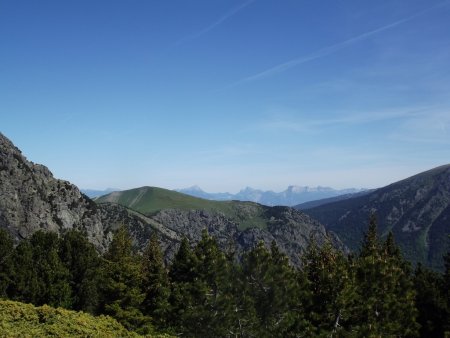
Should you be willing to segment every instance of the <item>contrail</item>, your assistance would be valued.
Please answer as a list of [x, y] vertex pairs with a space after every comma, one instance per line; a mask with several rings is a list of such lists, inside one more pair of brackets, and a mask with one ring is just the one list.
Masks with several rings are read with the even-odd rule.
[[221, 17], [216, 21], [210, 25], [196, 33], [193, 34], [185, 37], [175, 43], [175, 45], [180, 45], [184, 43], [198, 38], [217, 27], [218, 26], [228, 19], [235, 15], [256, 0], [248, 0], [240, 5], [233, 8]]
[[406, 18], [397, 21], [368, 32], [364, 33], [327, 47], [325, 47], [307, 56], [296, 58], [287, 62], [278, 65], [256, 74], [242, 79], [228, 86], [231, 87], [244, 83], [258, 80], [283, 72], [291, 68], [317, 59], [334, 53], [346, 47], [367, 39], [374, 35], [393, 28], [423, 15], [430, 11], [449, 3], [449, 1], [445, 1], [426, 9]]

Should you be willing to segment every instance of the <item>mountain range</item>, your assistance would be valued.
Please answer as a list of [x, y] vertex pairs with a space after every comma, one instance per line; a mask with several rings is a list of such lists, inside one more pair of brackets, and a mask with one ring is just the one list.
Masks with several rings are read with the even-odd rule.
[[286, 206], [293, 206], [310, 201], [317, 200], [356, 193], [364, 192], [366, 189], [347, 188], [349, 189], [335, 189], [328, 187], [316, 186], [318, 187], [298, 186], [292, 185], [282, 192], [266, 191], [246, 187], [235, 194], [227, 193], [209, 193], [204, 191], [198, 186], [193, 186], [189, 188], [181, 189], [177, 189], [176, 191], [193, 196], [210, 200], [226, 201], [228, 200], [249, 201], [271, 206], [281, 205]]
[[133, 238], [133, 243], [137, 250], [143, 250], [152, 233], [157, 231], [165, 258], [169, 260], [174, 256], [183, 237], [187, 237], [193, 245], [200, 240], [202, 230], [207, 229], [211, 235], [215, 237], [223, 250], [232, 250], [238, 257], [261, 241], [269, 245], [273, 240], [287, 254], [293, 264], [299, 265], [299, 255], [308, 245], [311, 238], [322, 244], [329, 237], [337, 248], [346, 249], [335, 235], [327, 232], [321, 224], [303, 213], [289, 207], [268, 207], [256, 203], [232, 201], [218, 202], [197, 198], [166, 189], [147, 187], [118, 192], [114, 192], [93, 201], [85, 195], [74, 185], [67, 181], [55, 179], [49, 169], [42, 165], [33, 163], [27, 160], [11, 141], [0, 133], [0, 228], [6, 229], [12, 236], [16, 243], [30, 236], [38, 230], [53, 231], [61, 234], [72, 228], [85, 232], [89, 240], [103, 253], [111, 241], [114, 230], [124, 223]]
[[296, 208], [303, 211], [323, 224], [327, 229], [336, 233], [349, 248], [355, 250], [361, 243], [370, 213], [375, 213], [378, 220], [379, 233], [384, 236], [392, 232], [404, 255], [408, 260], [414, 263], [421, 263], [436, 269], [443, 270], [443, 261], [442, 256], [450, 250], [450, 164], [438, 167], [365, 194], [350, 198], [327, 203], [310, 208], [309, 204], [296, 206]]
[[214, 236], [223, 250], [232, 251], [239, 257], [261, 240], [268, 245], [274, 240], [295, 266], [300, 264], [299, 256], [313, 239], [320, 244], [331, 238], [333, 245], [345, 251], [358, 248], [368, 223], [369, 215], [375, 211], [378, 219], [380, 235], [385, 236], [392, 231], [406, 258], [414, 263], [420, 262], [436, 269], [443, 269], [442, 255], [449, 250], [450, 218], [450, 165], [441, 166], [379, 189], [349, 194], [326, 200], [299, 205], [295, 208], [283, 206], [272, 207], [253, 202], [231, 201], [212, 201], [157, 187], [145, 187], [110, 193], [92, 200], [70, 182], [56, 179], [45, 166], [28, 161], [9, 139], [0, 133], [0, 228], [6, 229], [13, 237], [16, 243], [40, 230], [62, 233], [73, 228], [83, 231], [100, 252], [105, 251], [112, 239], [114, 230], [123, 224], [130, 230], [136, 250], [143, 250], [153, 232], [158, 234], [166, 260], [171, 260], [184, 236], [193, 244], [198, 242], [204, 229]]

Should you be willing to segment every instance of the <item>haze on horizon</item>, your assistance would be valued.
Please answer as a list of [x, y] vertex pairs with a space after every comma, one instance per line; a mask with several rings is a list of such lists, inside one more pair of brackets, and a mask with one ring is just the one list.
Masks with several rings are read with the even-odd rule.
[[147, 185], [175, 189], [198, 185], [207, 192], [235, 192], [247, 186], [264, 190], [283, 191], [288, 185], [369, 188], [380, 187], [450, 161], [450, 1], [414, 0], [363, 2], [355, 0], [341, 1], [248, 0], [186, 1], [24, 1], [5, 0], [0, 3], [0, 131], [17, 145], [28, 159], [48, 166], [56, 177], [68, 180], [82, 188], [103, 189], [110, 187], [125, 189]]

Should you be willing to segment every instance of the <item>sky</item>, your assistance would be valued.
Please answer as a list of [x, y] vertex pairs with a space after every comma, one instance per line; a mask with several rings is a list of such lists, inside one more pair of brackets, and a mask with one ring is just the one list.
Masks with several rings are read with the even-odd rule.
[[48, 1], [0, 0], [0, 131], [18, 147], [29, 160], [46, 165], [57, 178], [68, 180], [82, 188], [103, 189], [110, 187], [124, 189], [147, 185], [174, 189], [197, 185], [210, 192], [235, 192], [247, 186], [267, 190], [282, 191], [289, 185], [370, 188], [380, 187], [415, 174], [450, 162], [450, 1], [418, 0], [215, 0]]

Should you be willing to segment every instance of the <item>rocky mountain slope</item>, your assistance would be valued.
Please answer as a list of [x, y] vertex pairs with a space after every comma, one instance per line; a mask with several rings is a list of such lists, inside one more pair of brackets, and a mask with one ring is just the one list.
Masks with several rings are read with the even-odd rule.
[[362, 191], [365, 189], [356, 189], [352, 188], [339, 190], [327, 187], [317, 186], [319, 187], [297, 186], [291, 185], [285, 190], [281, 192], [266, 191], [255, 189], [248, 187], [239, 191], [237, 194], [223, 193], [208, 193], [204, 191], [199, 187], [195, 186], [188, 188], [175, 190], [178, 192], [205, 199], [221, 201], [230, 200], [249, 201], [271, 206], [280, 205], [287, 206], [291, 206], [310, 201], [338, 196], [346, 194], [357, 193]]
[[366, 195], [326, 204], [303, 211], [318, 220], [330, 230], [336, 232], [346, 245], [352, 249], [356, 249], [360, 244], [370, 213], [375, 212], [378, 219], [380, 233], [384, 235], [392, 231], [406, 258], [413, 262], [420, 262], [437, 269], [443, 269], [443, 262], [442, 257], [450, 248], [450, 165], [444, 165], [376, 190]]
[[118, 206], [124, 208], [135, 217], [136, 225], [133, 229], [134, 237], [143, 242], [147, 237], [143, 231], [146, 223], [159, 231], [165, 239], [163, 246], [167, 257], [173, 256], [176, 248], [173, 243], [178, 243], [184, 235], [192, 242], [197, 242], [200, 238], [203, 229], [207, 229], [210, 234], [217, 238], [220, 246], [224, 249], [236, 252], [238, 256], [261, 240], [269, 246], [272, 241], [276, 241], [281, 250], [286, 253], [294, 264], [300, 264], [299, 255], [307, 246], [311, 238], [322, 244], [327, 236], [338, 247], [347, 250], [333, 233], [327, 233], [322, 225], [308, 216], [292, 208], [286, 207], [269, 207], [251, 202], [229, 201], [209, 201], [164, 189], [152, 187], [143, 187], [126, 191], [116, 192], [100, 197], [95, 201], [102, 207]]
[[27, 161], [21, 153], [7, 138], [0, 134], [0, 227], [5, 228], [12, 234], [16, 241], [26, 238], [39, 229], [43, 229], [60, 232], [66, 229], [75, 228], [86, 231], [91, 242], [102, 251], [108, 245], [108, 236], [105, 230], [104, 221], [105, 213], [101, 212], [91, 200], [85, 196], [73, 185], [66, 181], [55, 179], [50, 171], [44, 166]]
[[[255, 245], [260, 239], [269, 244], [274, 239], [283, 251], [287, 253], [293, 263], [299, 264], [298, 255], [307, 245], [311, 237], [322, 243], [328, 234], [323, 226], [306, 215], [291, 208], [282, 207], [274, 208], [266, 207], [253, 203], [224, 202], [228, 204], [217, 209], [215, 202], [198, 199], [171, 191], [155, 188], [146, 188], [117, 193], [125, 199], [108, 198], [98, 205], [81, 193], [77, 187], [66, 181], [55, 179], [46, 167], [28, 161], [14, 145], [0, 133], [0, 227], [8, 230], [17, 242], [41, 229], [61, 233], [68, 229], [75, 228], [86, 232], [89, 239], [101, 251], [105, 250], [112, 237], [112, 231], [124, 223], [130, 230], [137, 248], [142, 249], [146, 244], [152, 232], [157, 231], [161, 239], [161, 243], [167, 259], [173, 257], [183, 236], [195, 243], [200, 239], [201, 231], [206, 228], [217, 239], [224, 250], [232, 250], [239, 254]], [[330, 235], [336, 246], [344, 248], [337, 237]]]

